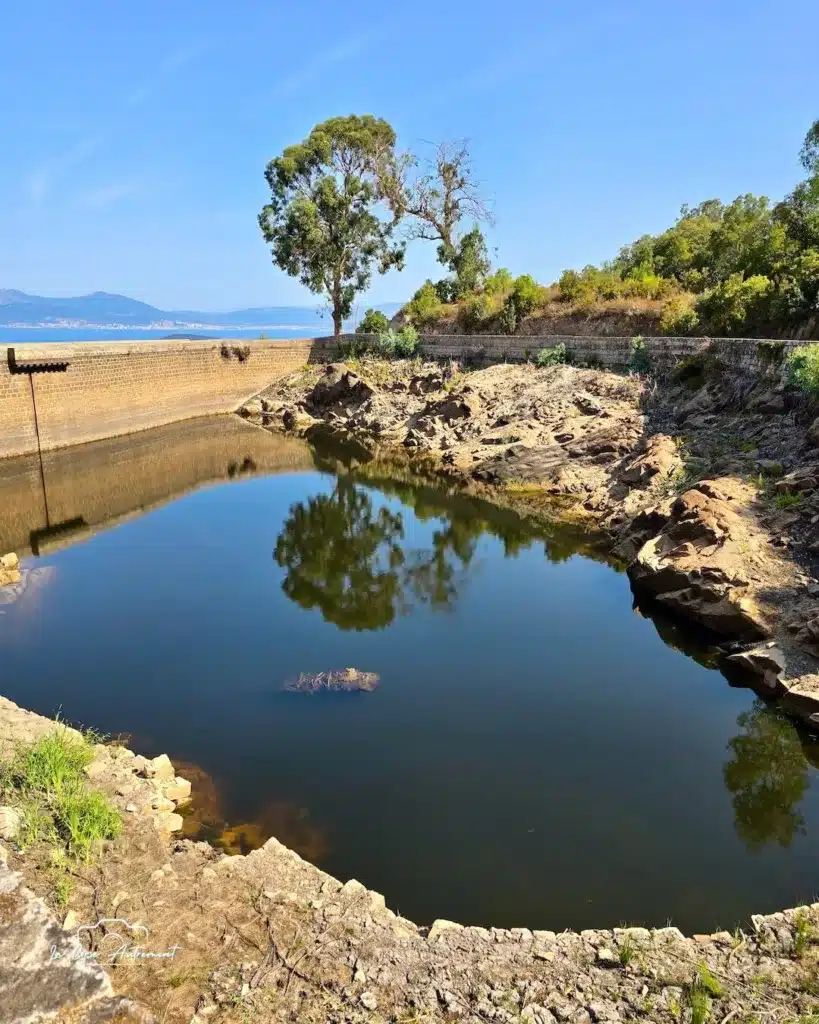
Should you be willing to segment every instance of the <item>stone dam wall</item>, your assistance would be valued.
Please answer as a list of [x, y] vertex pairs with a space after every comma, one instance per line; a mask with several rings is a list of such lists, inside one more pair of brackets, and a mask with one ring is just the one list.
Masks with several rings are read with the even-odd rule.
[[[45, 451], [135, 432], [191, 418], [231, 412], [270, 383], [307, 363], [331, 359], [339, 350], [333, 337], [281, 341], [135, 342], [10, 345], [0, 362], [0, 458], [36, 452], [38, 427], [41, 449]], [[421, 335], [421, 350], [429, 358], [492, 361], [531, 359], [540, 348], [564, 343], [572, 361], [616, 369], [628, 365], [630, 337], [551, 336], [542, 338], [475, 335]], [[658, 368], [708, 349], [728, 364], [750, 372], [770, 372], [783, 365], [784, 356], [800, 341], [649, 337], [644, 342]]]
[[[0, 458], [37, 451], [34, 404], [43, 451], [134, 432], [186, 419], [230, 412], [273, 380], [291, 372], [312, 359], [321, 359], [327, 344], [315, 338], [291, 341], [133, 342], [11, 345], [0, 360]], [[53, 367], [46, 372], [25, 373], [27, 366]]]

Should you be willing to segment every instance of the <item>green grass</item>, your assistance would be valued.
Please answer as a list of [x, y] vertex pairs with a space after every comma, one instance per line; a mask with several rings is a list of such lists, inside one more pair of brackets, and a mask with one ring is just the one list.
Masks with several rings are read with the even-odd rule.
[[800, 912], [795, 919], [794, 932], [794, 953], [796, 957], [800, 959], [804, 956], [815, 937], [814, 930], [804, 912]]
[[711, 999], [705, 986], [698, 979], [686, 988], [686, 1000], [690, 1013], [690, 1024], [706, 1024], [710, 1017], [711, 1007]]
[[619, 949], [619, 959], [622, 966], [627, 966], [633, 959], [637, 952], [637, 947], [632, 937], [627, 934], [624, 938]]
[[[58, 723], [53, 730], [34, 742], [18, 746], [9, 760], [0, 766], [0, 793], [21, 811], [22, 820], [17, 842], [22, 851], [39, 842], [48, 842], [55, 846], [52, 858], [55, 865], [63, 864], [66, 854], [77, 860], [88, 860], [103, 840], [114, 838], [121, 833], [122, 823], [119, 813], [102, 793], [88, 790], [86, 769], [94, 757], [93, 743], [98, 742], [98, 733], [77, 735]], [[61, 897], [55, 886], [55, 897], [59, 903]]]
[[102, 793], [81, 789], [64, 791], [57, 801], [55, 809], [55, 822], [58, 833], [65, 841], [69, 854], [81, 860], [89, 860], [92, 852], [103, 840], [116, 838], [121, 833], [122, 823], [119, 814]]
[[60, 795], [64, 789], [72, 787], [85, 779], [85, 769], [93, 759], [93, 750], [85, 740], [74, 738], [64, 726], [58, 725], [53, 731], [31, 745], [19, 748], [12, 760], [9, 771], [14, 784], [23, 790], [35, 793]]
[[724, 988], [720, 981], [715, 977], [706, 963], [702, 960], [698, 966], [698, 979], [700, 986], [704, 988], [709, 994], [715, 998], [719, 998], [724, 995]]
[[801, 500], [801, 495], [785, 493], [776, 495], [774, 502], [778, 508], [783, 509], [799, 504]]
[[54, 901], [59, 907], [64, 908], [68, 905], [73, 889], [73, 882], [71, 878], [66, 875], [62, 875], [56, 878], [53, 888], [53, 895]]

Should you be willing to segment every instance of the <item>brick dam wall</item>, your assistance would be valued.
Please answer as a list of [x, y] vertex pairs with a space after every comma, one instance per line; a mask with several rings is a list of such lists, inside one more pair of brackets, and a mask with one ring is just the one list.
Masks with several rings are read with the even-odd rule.
[[[310, 360], [320, 359], [333, 348], [317, 338], [289, 341], [142, 342], [21, 344], [13, 346], [12, 362], [4, 350], [0, 362], [0, 458], [37, 451], [34, 411], [35, 403], [43, 451], [134, 432], [190, 418], [230, 412], [273, 380], [292, 371]], [[62, 362], [66, 364], [65, 371], [28, 373], [13, 372], [13, 368]]]
[[[13, 359], [0, 359], [0, 458], [36, 452], [35, 405], [43, 451], [131, 433], [191, 418], [231, 412], [271, 382], [309, 362], [332, 359], [338, 351], [336, 339], [326, 337], [288, 341], [129, 342], [13, 345]], [[630, 337], [549, 336], [421, 335], [421, 350], [428, 358], [494, 361], [531, 359], [540, 348], [564, 343], [572, 362], [621, 369], [629, 364]], [[645, 337], [653, 363], [659, 370], [707, 348], [727, 364], [749, 372], [780, 373], [787, 353], [801, 342], [788, 340]], [[27, 365], [64, 362], [64, 371], [24, 373]]]

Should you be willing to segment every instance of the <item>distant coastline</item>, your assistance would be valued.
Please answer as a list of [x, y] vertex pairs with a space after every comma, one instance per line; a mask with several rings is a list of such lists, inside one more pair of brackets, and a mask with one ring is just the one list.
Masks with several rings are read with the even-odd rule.
[[[195, 332], [171, 331], [167, 328], [144, 328], [120, 325], [115, 326], [52, 327], [46, 326], [32, 326], [20, 327], [0, 326], [0, 342], [7, 344], [16, 344], [80, 341], [108, 341], [167, 340], [169, 334], [173, 333], [177, 336]], [[203, 340], [224, 338], [250, 340], [259, 339], [261, 335], [270, 340], [283, 340], [327, 335], [330, 331], [327, 324], [317, 323], [298, 326], [275, 326], [246, 328], [215, 327], [206, 332], [198, 330], [194, 333]]]

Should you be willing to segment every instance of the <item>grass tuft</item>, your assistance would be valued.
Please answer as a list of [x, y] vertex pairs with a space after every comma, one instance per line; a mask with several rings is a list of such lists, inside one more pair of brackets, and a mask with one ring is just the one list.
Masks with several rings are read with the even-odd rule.
[[711, 1007], [711, 999], [705, 986], [698, 979], [686, 988], [686, 999], [690, 1014], [690, 1024], [706, 1024], [710, 1017]]
[[82, 739], [75, 739], [64, 726], [58, 725], [53, 731], [29, 746], [18, 748], [9, 769], [12, 783], [21, 789], [32, 793], [60, 795], [64, 789], [73, 787], [85, 779], [85, 769], [93, 759], [93, 751], [90, 745]]
[[725, 991], [723, 985], [714, 975], [706, 963], [702, 960], [698, 965], [698, 979], [700, 986], [704, 988], [709, 994], [715, 998], [719, 998], [723, 996]]
[[[59, 723], [53, 730], [32, 743], [18, 746], [10, 760], [0, 766], [0, 792], [19, 809], [22, 819], [17, 841], [21, 851], [42, 841], [54, 844], [52, 859], [55, 867], [64, 868], [66, 854], [75, 859], [87, 861], [102, 840], [114, 838], [121, 833], [122, 823], [119, 813], [102, 793], [88, 790], [86, 770], [95, 757], [92, 742], [98, 741], [98, 733], [78, 736]], [[55, 898], [60, 901], [60, 893], [55, 887]]]
[[631, 935], [627, 933], [619, 947], [619, 959], [622, 966], [625, 967], [633, 960], [637, 952], [637, 947]]
[[64, 791], [56, 803], [55, 812], [55, 822], [58, 833], [65, 841], [70, 854], [78, 859], [88, 861], [94, 849], [102, 840], [115, 838], [121, 833], [122, 823], [119, 814], [102, 793], [83, 789]]
[[794, 925], [794, 954], [799, 960], [805, 955], [809, 947], [814, 940], [815, 933], [813, 928], [804, 911], [797, 914]]
[[801, 500], [801, 495], [797, 494], [784, 493], [784, 494], [777, 494], [773, 501], [778, 508], [783, 509], [799, 504]]

